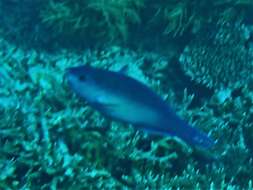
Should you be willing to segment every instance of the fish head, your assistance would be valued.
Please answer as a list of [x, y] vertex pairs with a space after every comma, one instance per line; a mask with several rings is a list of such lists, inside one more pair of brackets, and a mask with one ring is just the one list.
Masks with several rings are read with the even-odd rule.
[[[130, 123], [150, 123], [154, 124], [158, 119], [158, 115], [152, 108], [142, 104], [142, 102], [136, 101], [131, 96], [129, 97], [129, 93], [119, 88], [119, 83], [124, 84], [124, 81], [120, 80], [123, 79], [117, 77], [122, 75], [120, 74], [113, 78], [116, 74], [99, 69], [88, 66], [79, 66], [77, 67], [69, 68], [65, 75], [65, 79], [68, 83], [71, 89], [78, 95], [97, 110], [110, 117], [117, 120]], [[127, 87], [124, 89], [128, 89], [128, 85]]]
[[85, 99], [87, 101], [92, 103], [93, 102], [97, 101], [97, 97], [100, 97], [103, 92], [99, 85], [98, 81], [96, 79], [96, 74], [93, 68], [83, 65], [85, 66], [80, 66], [76, 67], [68, 68], [65, 74], [65, 79], [68, 83], [70, 87], [73, 90], [81, 97]]

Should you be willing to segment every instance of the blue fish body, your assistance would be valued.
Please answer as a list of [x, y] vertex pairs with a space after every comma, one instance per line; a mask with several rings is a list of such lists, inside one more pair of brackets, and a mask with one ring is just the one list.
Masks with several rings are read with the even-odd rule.
[[214, 141], [201, 131], [189, 125], [179, 117], [176, 114], [165, 101], [144, 84], [122, 73], [104, 70], [85, 65], [71, 68], [68, 69], [66, 73], [66, 78], [71, 88], [75, 92], [97, 110], [103, 114], [113, 119], [132, 124], [136, 127], [150, 132], [166, 136], [175, 136], [180, 138], [189, 144], [205, 148], [209, 148], [214, 145]]

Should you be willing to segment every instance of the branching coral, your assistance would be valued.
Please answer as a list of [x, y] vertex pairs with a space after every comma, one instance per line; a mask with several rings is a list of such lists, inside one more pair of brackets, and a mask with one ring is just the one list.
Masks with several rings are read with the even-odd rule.
[[185, 91], [183, 101], [175, 101], [180, 115], [184, 116], [189, 122], [205, 131], [210, 131], [213, 138], [217, 139], [217, 146], [208, 155], [204, 150], [200, 153], [196, 150], [180, 143], [171, 138], [156, 137], [138, 132], [131, 128], [103, 117], [74, 96], [64, 83], [63, 78], [65, 68], [85, 62], [94, 66], [106, 69], [118, 70], [124, 66], [128, 65], [130, 75], [136, 77], [149, 85], [164, 97], [170, 97], [170, 101], [174, 101], [175, 93], [168, 90], [170, 75], [166, 74], [168, 69], [173, 69], [170, 63], [159, 57], [136, 53], [116, 47], [77, 54], [64, 51], [57, 54], [47, 54], [43, 52], [31, 51], [25, 51], [2, 40], [1, 44], [0, 59], [3, 63], [0, 67], [0, 137], [1, 148], [0, 153], [0, 189], [7, 189], [92, 189], [187, 189], [224, 189], [229, 188], [240, 189], [252, 188], [252, 145], [251, 141], [252, 115], [252, 88], [246, 88], [226, 98], [214, 97], [199, 107], [190, 108], [191, 102], [194, 97]]
[[[178, 159], [177, 155], [171, 147], [170, 142], [154, 141], [148, 138], [144, 138], [132, 129], [123, 127], [118, 123], [113, 123], [92, 110], [70, 94], [63, 82], [63, 76], [66, 68], [83, 60], [90, 61], [94, 66], [113, 69], [118, 69], [125, 65], [126, 60], [138, 63], [138, 57], [122, 54], [120, 48], [114, 48], [100, 52], [88, 53], [81, 55], [74, 55], [68, 56], [66, 52], [59, 55], [50, 55], [33, 51], [26, 52], [2, 40], [0, 58], [3, 63], [0, 68], [1, 79], [0, 102], [0, 111], [1, 115], [0, 134], [1, 153], [0, 162], [0, 188], [5, 189], [35, 188], [48, 189], [85, 189], [90, 188], [101, 189], [129, 187], [135, 187], [138, 182], [134, 175], [142, 176], [143, 173], [159, 168], [165, 172], [172, 166], [171, 161]], [[128, 63], [129, 72], [139, 73], [137, 77], [147, 81], [137, 64]], [[113, 63], [117, 60], [122, 60], [117, 67]], [[155, 171], [154, 176], [159, 174]]]
[[216, 89], [227, 88], [234, 89], [248, 84], [252, 80], [253, 64], [253, 55], [251, 51], [247, 46], [247, 41], [249, 38], [249, 31], [246, 26], [238, 24], [235, 25], [227, 23], [221, 23], [214, 26], [208, 31], [204, 30], [196, 34], [196, 39], [191, 42], [184, 50], [184, 51], [180, 57], [180, 63], [185, 73], [191, 77], [195, 82], [203, 84], [208, 87]]
[[206, 24], [211, 22], [215, 22], [219, 19], [223, 19], [225, 21], [230, 21], [234, 19], [244, 19], [244, 14], [249, 11], [250, 7], [252, 8], [253, 4], [251, 0], [215, 0], [210, 2], [198, 0], [189, 0], [177, 1], [173, 0], [159, 1], [155, 1], [149, 0], [147, 4], [148, 10], [154, 10], [154, 13], [149, 21], [149, 26], [146, 27], [152, 27], [154, 24], [156, 27], [163, 26], [163, 34], [167, 35], [171, 34], [174, 36], [179, 36], [190, 30], [194, 32], [198, 31], [202, 26]]
[[[240, 91], [234, 92], [231, 96], [224, 100], [220, 101], [219, 96], [215, 95], [210, 100], [202, 109], [202, 115], [200, 111], [197, 117], [199, 117], [198, 122], [202, 123], [202, 125], [210, 126], [212, 133], [218, 140], [217, 144], [219, 145], [216, 150], [218, 156], [218, 160], [222, 165], [223, 173], [220, 177], [223, 175], [223, 180], [228, 182], [232, 185], [244, 187], [246, 190], [248, 185], [250, 186], [252, 177], [252, 170], [253, 168], [249, 165], [252, 165], [252, 143], [248, 140], [252, 138], [252, 133], [249, 132], [252, 127], [252, 112], [250, 111], [252, 106], [252, 98], [251, 98], [252, 87], [245, 87]], [[215, 179], [219, 181], [221, 179], [217, 178]]]
[[151, 26], [156, 24], [165, 25], [163, 32], [166, 35], [171, 33], [175, 36], [178, 35], [182, 35], [187, 28], [191, 25], [196, 13], [191, 13], [190, 8], [189, 10], [190, 2], [188, 1], [179, 1], [181, 2], [168, 0], [166, 1], [158, 2], [156, 1], [154, 5], [150, 6], [155, 9], [155, 12], [153, 16], [150, 20], [149, 23]]
[[[68, 0], [39, 0], [35, 1], [27, 0], [25, 2], [13, 1], [2, 1], [0, 5], [3, 11], [0, 14], [2, 18], [0, 21], [2, 33], [10, 38], [23, 43], [32, 45], [41, 46], [50, 44], [51, 48], [59, 42], [62, 44], [69, 45], [71, 40], [72, 47], [88, 45], [99, 45], [105, 42], [116, 42], [117, 44], [125, 42], [139, 46], [145, 40], [150, 41], [151, 36], [155, 35], [154, 41], [157, 39], [167, 39], [166, 36], [174, 37], [186, 34], [190, 31], [197, 32], [205, 23], [215, 22], [219, 19], [230, 21], [236, 18], [244, 19], [250, 17], [252, 8], [252, 1], [248, 0], [215, 0], [210, 2], [198, 0], [184, 0], [180, 1], [172, 0], [96, 0], [78, 0], [74, 1]], [[162, 40], [156, 43], [167, 43]], [[138, 37], [138, 41], [133, 40], [134, 37]], [[249, 16], [244, 15], [249, 12]], [[51, 43], [56, 40], [56, 44]]]
[[144, 6], [142, 0], [137, 1], [131, 0], [118, 0], [120, 1], [111, 0], [105, 1], [107, 0], [80, 0], [75, 2], [68, 0], [59, 2], [52, 0], [50, 1], [41, 12], [41, 16], [42, 22], [50, 27], [54, 28], [55, 32], [71, 35], [78, 35], [79, 37], [92, 38], [105, 38], [108, 40], [123, 40], [123, 41], [127, 39], [128, 31], [129, 24], [134, 23], [140, 23], [139, 9]]

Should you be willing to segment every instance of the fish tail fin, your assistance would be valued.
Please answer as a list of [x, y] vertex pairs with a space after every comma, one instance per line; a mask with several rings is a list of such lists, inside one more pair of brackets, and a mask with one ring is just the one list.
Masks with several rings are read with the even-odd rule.
[[184, 121], [179, 119], [176, 123], [172, 122], [166, 123], [166, 125], [161, 124], [157, 126], [152, 126], [142, 125], [137, 127], [141, 128], [141, 129], [150, 133], [166, 136], [173, 136], [177, 137], [181, 139], [187, 143], [193, 146], [201, 147], [206, 149], [210, 148], [215, 145], [215, 141], [211, 138], [205, 133], [200, 130], [189, 125]]
[[177, 136], [181, 137], [183, 140], [192, 145], [193, 145], [205, 148], [210, 148], [214, 146], [215, 145], [215, 141], [205, 133], [198, 129], [188, 125], [187, 123], [187, 127], [186, 125], [183, 133], [179, 133]]
[[[189, 144], [193, 145], [194, 146], [198, 146], [204, 148], [211, 148], [215, 143], [216, 142], [205, 133], [198, 129], [193, 127], [183, 120], [179, 119], [181, 118], [176, 118], [176, 122], [171, 122], [171, 126], [172, 125], [174, 126], [167, 127], [166, 127], [168, 134], [172, 133], [171, 134], [180, 138]], [[168, 126], [168, 124], [166, 125]]]

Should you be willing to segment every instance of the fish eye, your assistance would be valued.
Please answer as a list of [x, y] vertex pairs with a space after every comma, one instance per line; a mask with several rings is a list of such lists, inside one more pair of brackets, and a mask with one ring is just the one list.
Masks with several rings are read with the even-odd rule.
[[85, 81], [86, 80], [86, 76], [84, 75], [80, 75], [79, 78], [80, 81]]

